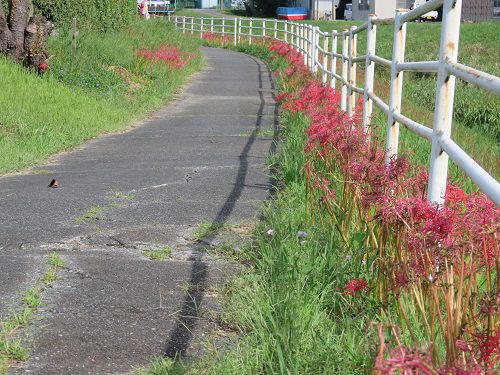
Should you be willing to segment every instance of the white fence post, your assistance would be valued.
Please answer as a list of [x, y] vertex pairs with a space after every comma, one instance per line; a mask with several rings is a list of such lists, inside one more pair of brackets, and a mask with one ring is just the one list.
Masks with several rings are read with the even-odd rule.
[[305, 64], [308, 68], [310, 67], [309, 62], [310, 61], [309, 56], [309, 46], [308, 33], [309, 27], [306, 25], [304, 25], [304, 55], [306, 59], [305, 60]]
[[354, 33], [356, 27], [352, 26], [349, 31], [349, 54], [348, 77], [348, 93], [347, 112], [349, 116], [352, 116], [356, 103], [356, 94], [352, 87], [356, 85], [357, 65], [354, 61], [357, 55], [357, 34]]
[[349, 29], [344, 29], [341, 35], [342, 35], [342, 70], [341, 79], [342, 77], [341, 84], [341, 110], [346, 112], [347, 106], [347, 83], [348, 63], [348, 59], [347, 52], [348, 54], [349, 34]]
[[225, 20], [227, 19], [223, 18], [222, 21], [222, 27], [221, 32], [222, 30], [222, 36], [225, 36]]
[[234, 20], [234, 46], [236, 46], [238, 41], [237, 37], [238, 33], [238, 20], [236, 17]]
[[251, 46], [252, 42], [253, 28], [253, 18], [250, 18], [249, 25], [249, 33], [248, 31], [249, 37], [249, 43]]
[[238, 43], [242, 42], [241, 41], [241, 37], [242, 25], [242, 19], [240, 18], [238, 18]]
[[185, 35], [186, 29], [186, 18], [184, 15], [182, 18], [182, 30]]
[[292, 25], [292, 43], [295, 47], [297, 51], [298, 49], [298, 40], [299, 42], [298, 35], [298, 28], [296, 24], [294, 22]]
[[398, 71], [397, 64], [404, 62], [405, 56], [406, 32], [406, 23], [401, 23], [401, 16], [407, 11], [398, 9], [396, 13], [394, 24], [394, 37], [391, 70], [391, 79], [389, 103], [389, 110], [387, 127], [386, 150], [386, 157], [385, 161], [388, 165], [393, 158], [397, 156], [398, 151], [399, 131], [399, 123], [394, 120], [394, 112], [401, 112], [401, 106], [403, 82], [403, 71]]
[[324, 86], [327, 84], [328, 80], [328, 73], [327, 75], [328, 67], [328, 56], [329, 52], [328, 50], [329, 46], [329, 42], [327, 34], [324, 34], [323, 44], [322, 65], [323, 74], [322, 75], [322, 82]]
[[264, 19], [262, 22], [262, 37], [265, 38], [266, 36], [266, 22]]
[[194, 35], [194, 19], [192, 16], [191, 21], [191, 35]]
[[306, 43], [306, 25], [301, 25], [301, 42], [302, 40], [301, 53], [303, 54], [304, 60], [304, 65], [307, 66], [308, 66], [308, 57], [306, 49], [307, 44]]
[[274, 39], [277, 39], [278, 27], [278, 22], [276, 19], [274, 22]]
[[288, 42], [288, 21], [285, 20], [284, 23], [284, 39], [287, 44]]
[[367, 27], [367, 42], [366, 55], [365, 74], [364, 97], [363, 106], [362, 125], [363, 129], [367, 134], [371, 131], [370, 127], [373, 110], [373, 103], [369, 96], [369, 93], [373, 92], [374, 84], [374, 78], [375, 64], [370, 57], [376, 53], [376, 40], [377, 26], [373, 23], [377, 16], [373, 15], [369, 15]]
[[334, 55], [337, 53], [337, 47], [338, 35], [337, 30], [332, 30], [332, 42], [331, 40], [332, 45], [331, 50], [332, 56], [330, 61], [331, 63], [330, 69], [332, 73], [330, 81], [330, 87], [334, 89], [336, 89], [336, 79], [334, 75], [337, 73], [337, 56]]
[[203, 28], [204, 22], [204, 17], [201, 17], [200, 26], [200, 39], [204, 38], [203, 37], [203, 32], [204, 26]]
[[210, 30], [213, 34], [214, 30], [214, 21], [213, 16], [210, 20]]
[[319, 42], [319, 27], [313, 27], [311, 31], [312, 33], [312, 70], [313, 74], [318, 72], [319, 59], [319, 48], [318, 50]]
[[436, 204], [443, 204], [446, 190], [448, 170], [448, 155], [442, 149], [438, 140], [442, 137], [449, 137], [451, 132], [455, 89], [455, 76], [448, 73], [444, 64], [446, 62], [454, 63], [457, 62], [460, 27], [462, 0], [445, 0], [443, 8], [443, 16], [440, 45], [439, 60], [440, 63], [438, 72], [437, 83], [437, 89], [435, 105], [432, 143], [429, 180], [428, 193], [428, 200]]
[[313, 26], [308, 26], [307, 31], [308, 54], [309, 58], [308, 60], [309, 64], [309, 69], [311, 70], [313, 67], [314, 62], [313, 53], [313, 37], [314, 39], [313, 30], [314, 32]]

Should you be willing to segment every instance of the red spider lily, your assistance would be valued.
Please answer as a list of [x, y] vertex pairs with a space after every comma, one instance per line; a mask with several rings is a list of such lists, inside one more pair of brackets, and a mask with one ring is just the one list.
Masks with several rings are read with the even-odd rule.
[[484, 363], [485, 368], [493, 369], [499, 361], [500, 357], [500, 331], [494, 331], [490, 333], [478, 333], [472, 334], [472, 341], [476, 347], [479, 354], [479, 360]]
[[[462, 298], [462, 307], [467, 305], [469, 310], [462, 312], [473, 324], [475, 331], [469, 334], [470, 340], [456, 341], [456, 334], [450, 331], [440, 333], [452, 344], [446, 350], [446, 366], [442, 367], [430, 350], [399, 348], [391, 352], [389, 358], [377, 358], [377, 370], [383, 374], [488, 374], [493, 363], [498, 361], [498, 333], [483, 335], [480, 330], [498, 310], [500, 298], [493, 298], [492, 286], [485, 295], [456, 297], [446, 292], [452, 283], [465, 289], [475, 283], [476, 278], [491, 277], [494, 286], [495, 270], [498, 266], [498, 235], [500, 228], [500, 209], [482, 193], [468, 194], [456, 186], [448, 185], [444, 204], [438, 207], [427, 201], [428, 172], [421, 167], [411, 165], [407, 157], [400, 155], [387, 164], [385, 153], [376, 138], [367, 141], [367, 135], [361, 126], [359, 102], [351, 117], [339, 109], [340, 94], [322, 83], [305, 68], [303, 56], [286, 43], [273, 42], [268, 49], [287, 60], [289, 66], [279, 73], [284, 82], [287, 93], [278, 97], [283, 109], [293, 113], [301, 112], [310, 118], [310, 126], [307, 131], [308, 139], [305, 149], [307, 159], [305, 167], [309, 190], [313, 197], [312, 202], [326, 203], [327, 211], [335, 217], [334, 208], [339, 208], [341, 221], [354, 205], [353, 200], [357, 200], [360, 210], [357, 225], [375, 228], [384, 244], [379, 254], [379, 242], [373, 240], [373, 250], [382, 258], [378, 266], [379, 277], [384, 279], [383, 288], [371, 288], [372, 293], [395, 295], [398, 299], [400, 294], [410, 295], [414, 289], [427, 294], [422, 311], [429, 311], [431, 304], [435, 312], [447, 304], [452, 311], [457, 306], [455, 298]], [[345, 293], [354, 296], [369, 288], [364, 279], [353, 279], [344, 286]], [[468, 362], [460, 362], [455, 353], [470, 347]], [[454, 322], [452, 316], [446, 324], [463, 326], [464, 322]], [[343, 186], [335, 192], [340, 179]], [[351, 223], [345, 222], [342, 228], [348, 228]]]
[[276, 101], [279, 102], [281, 102], [285, 100], [286, 98], [287, 100], [287, 93], [283, 92], [281, 93], [276, 97]]
[[457, 339], [455, 344], [457, 348], [462, 354], [453, 369], [447, 373], [474, 374], [496, 374], [496, 366], [500, 358], [500, 331], [494, 331], [491, 333], [476, 333], [470, 334], [471, 338], [467, 341], [463, 339]]
[[404, 347], [401, 347], [393, 350], [388, 358], [378, 357], [376, 363], [376, 368], [379, 373], [391, 375], [395, 374], [414, 375], [436, 375], [437, 373], [432, 364], [432, 358], [428, 352], [423, 352], [417, 349], [412, 350]]
[[216, 33], [210, 32], [203, 34], [203, 39], [210, 42], [217, 42], [223, 44], [230, 43], [232, 39], [230, 37], [221, 35]]
[[192, 59], [197, 56], [195, 54], [187, 53], [182, 53], [177, 47], [173, 46], [162, 46], [155, 50], [149, 50], [145, 48], [142, 48], [137, 51], [137, 55], [144, 58], [144, 59], [157, 62], [158, 61], [162, 61], [166, 64], [172, 67], [179, 68], [183, 67]]
[[368, 284], [364, 279], [360, 278], [354, 278], [347, 283], [344, 289], [346, 293], [350, 295], [355, 296], [360, 292], [365, 290], [368, 288]]
[[45, 73], [49, 68], [49, 66], [46, 62], [42, 62], [40, 63], [39, 63], [37, 67], [39, 72], [41, 73]]

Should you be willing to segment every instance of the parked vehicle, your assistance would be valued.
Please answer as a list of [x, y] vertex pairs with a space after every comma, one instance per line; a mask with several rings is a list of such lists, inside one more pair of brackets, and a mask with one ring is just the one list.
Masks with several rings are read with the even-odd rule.
[[[422, 22], [427, 21], [437, 21], [438, 16], [438, 12], [436, 11], [431, 11], [427, 13], [426, 13], [420, 17], [420, 21]], [[412, 10], [426, 3], [429, 0], [415, 0], [414, 4], [411, 7]]]
[[351, 20], [353, 19], [352, 4], [353, 3], [347, 3], [344, 12], [344, 20]]

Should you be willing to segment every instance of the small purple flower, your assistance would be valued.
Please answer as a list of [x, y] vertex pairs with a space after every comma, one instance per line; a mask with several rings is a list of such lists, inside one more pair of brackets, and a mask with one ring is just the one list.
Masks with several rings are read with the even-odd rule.
[[267, 232], [268, 237], [269, 236], [273, 236], [274, 232], [274, 230], [273, 229], [269, 229]]
[[299, 231], [298, 230], [297, 235], [300, 238], [304, 238], [308, 237], [308, 233], [305, 231]]

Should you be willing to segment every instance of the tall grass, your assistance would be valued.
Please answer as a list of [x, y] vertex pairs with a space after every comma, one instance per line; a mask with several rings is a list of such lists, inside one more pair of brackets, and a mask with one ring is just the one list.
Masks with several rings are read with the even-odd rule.
[[[110, 33], [84, 32], [79, 39], [76, 53], [72, 52], [70, 34], [64, 31], [49, 40], [49, 48], [54, 56], [50, 61], [50, 72], [44, 76], [28, 71], [5, 59], [0, 59], [0, 73], [2, 77], [2, 89], [0, 93], [0, 148], [2, 152], [0, 159], [0, 173], [16, 171], [44, 160], [52, 154], [72, 148], [97, 135], [122, 129], [142, 118], [150, 111], [164, 104], [178, 91], [189, 75], [201, 68], [203, 60], [198, 50], [199, 42], [190, 38], [185, 38], [166, 23], [157, 19], [150, 22], [137, 22], [122, 30]], [[143, 47], [153, 49], [163, 45], [172, 45], [187, 53], [196, 53], [197, 57], [180, 70], [161, 63], [152, 63], [137, 55], [137, 50]]]

